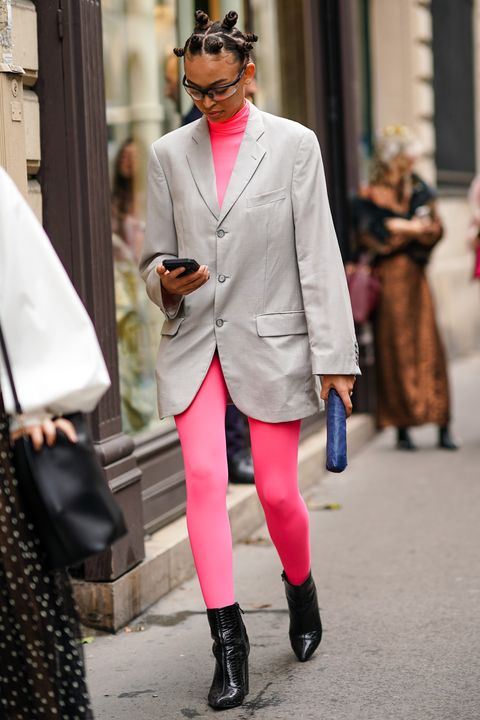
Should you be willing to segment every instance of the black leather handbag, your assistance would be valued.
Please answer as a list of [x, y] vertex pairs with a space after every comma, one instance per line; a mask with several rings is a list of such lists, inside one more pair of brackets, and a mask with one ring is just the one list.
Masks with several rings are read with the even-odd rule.
[[[123, 515], [108, 486], [94, 448], [84, 416], [80, 413], [64, 416], [74, 424], [79, 440], [74, 444], [58, 429], [56, 444], [51, 447], [44, 443], [39, 452], [33, 448], [30, 438], [25, 435], [15, 441], [13, 449], [15, 470], [21, 496], [29, 519], [33, 523], [45, 554], [47, 563], [52, 569], [71, 567], [104, 550], [127, 532]], [[16, 388], [5, 342], [0, 326], [0, 345], [15, 404], [17, 415], [23, 415]]]

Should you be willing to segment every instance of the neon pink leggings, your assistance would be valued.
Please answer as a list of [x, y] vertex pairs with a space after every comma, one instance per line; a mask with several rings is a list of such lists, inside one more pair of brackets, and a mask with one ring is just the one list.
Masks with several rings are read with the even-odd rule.
[[[218, 355], [216, 353], [201, 387], [191, 405], [175, 419], [181, 443], [185, 467], [187, 494], [187, 522], [190, 541], [202, 592], [207, 608], [223, 607], [235, 603], [233, 575], [232, 540], [226, 501], [228, 478], [225, 431], [225, 417], [228, 393]], [[309, 519], [307, 508], [299, 492], [297, 473], [299, 436], [301, 421], [268, 423], [249, 418], [256, 487], [265, 514], [269, 532], [289, 581], [293, 584], [301, 584], [310, 573]]]

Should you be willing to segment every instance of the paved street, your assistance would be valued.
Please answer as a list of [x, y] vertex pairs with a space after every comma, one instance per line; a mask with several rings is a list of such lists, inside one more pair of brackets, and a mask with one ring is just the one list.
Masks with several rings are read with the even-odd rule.
[[[235, 549], [238, 599], [245, 611], [245, 620], [252, 645], [250, 693], [243, 707], [227, 713], [228, 720], [285, 720], [289, 718], [320, 720], [479, 720], [480, 708], [480, 356], [459, 362], [452, 368], [456, 430], [464, 448], [456, 454], [434, 449], [435, 433], [432, 427], [417, 430], [413, 435], [423, 449], [410, 455], [392, 450], [393, 434], [384, 433], [357, 455], [343, 476], [325, 475], [310, 498], [313, 560], [325, 631], [320, 649], [309, 663], [299, 664], [290, 649], [287, 635], [288, 623], [279, 564], [264, 527]], [[98, 720], [135, 720], [207, 718], [215, 714], [205, 702], [213, 670], [208, 627], [196, 579], [192, 580], [159, 602], [132, 625], [132, 632], [98, 638], [86, 648], [90, 685]], [[340, 503], [338, 511], [321, 509], [328, 503]]]

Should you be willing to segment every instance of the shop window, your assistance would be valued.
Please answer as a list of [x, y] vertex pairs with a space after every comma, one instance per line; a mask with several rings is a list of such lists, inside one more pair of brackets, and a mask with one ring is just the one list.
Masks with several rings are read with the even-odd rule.
[[355, 43], [354, 48], [358, 87], [357, 123], [359, 131], [358, 142], [359, 180], [361, 185], [367, 184], [369, 180], [370, 161], [373, 153], [374, 141], [374, 135], [372, 111], [372, 87], [370, 50], [371, 46], [370, 33], [370, 0], [357, 0], [353, 17], [354, 21]]
[[472, 0], [432, 0], [435, 111], [436, 151], [436, 162], [438, 170], [438, 183], [440, 187], [466, 188], [475, 174], [475, 111], [474, 106], [473, 5]]
[[193, 2], [166, 0], [103, 0], [102, 5], [108, 146], [111, 185], [112, 235], [112, 250], [114, 258], [117, 330], [123, 430], [131, 434], [169, 430], [172, 426], [172, 420], [159, 421], [156, 406], [155, 364], [163, 316], [147, 297], [144, 284], [138, 273], [138, 260], [144, 238], [146, 193], [146, 169], [149, 145], [158, 138], [182, 123], [179, 87], [179, 62], [172, 52], [178, 41], [177, 28], [182, 20], [191, 24], [194, 10]]

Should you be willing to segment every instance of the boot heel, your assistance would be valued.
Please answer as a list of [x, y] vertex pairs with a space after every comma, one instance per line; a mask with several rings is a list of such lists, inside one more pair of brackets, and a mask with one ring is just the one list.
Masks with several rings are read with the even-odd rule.
[[244, 678], [245, 696], [249, 694], [249, 674], [248, 657], [246, 663], [245, 661], [244, 670]]

